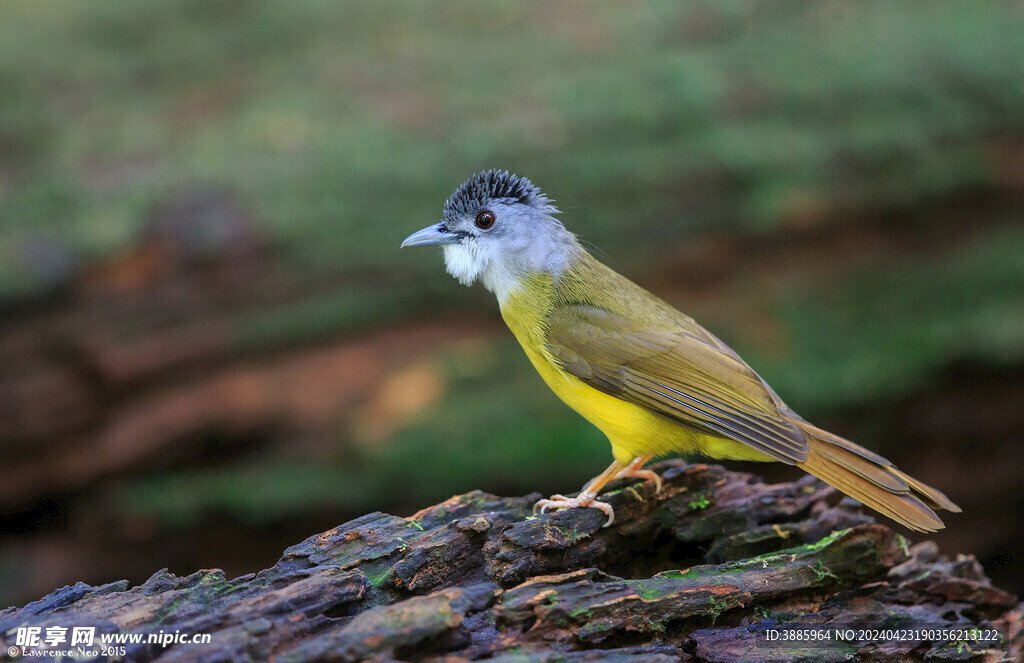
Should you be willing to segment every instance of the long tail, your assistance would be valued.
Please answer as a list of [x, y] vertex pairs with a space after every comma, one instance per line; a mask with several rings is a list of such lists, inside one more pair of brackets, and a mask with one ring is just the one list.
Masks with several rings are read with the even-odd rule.
[[849, 441], [818, 428], [802, 420], [793, 421], [807, 434], [809, 447], [806, 461], [796, 464], [801, 468], [868, 506], [913, 530], [928, 532], [943, 528], [944, 524], [934, 510], [943, 509], [958, 513], [962, 510], [941, 492], [914, 479], [896, 468], [886, 459]]

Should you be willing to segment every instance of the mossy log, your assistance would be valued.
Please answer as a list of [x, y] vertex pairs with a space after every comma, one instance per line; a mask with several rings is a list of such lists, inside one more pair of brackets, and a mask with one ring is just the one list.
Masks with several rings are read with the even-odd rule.
[[[1014, 596], [991, 585], [973, 556], [946, 559], [929, 540], [914, 545], [845, 499], [830, 507], [832, 489], [809, 477], [791, 483], [768, 485], [754, 477], [713, 466], [668, 461], [655, 466], [664, 478], [664, 489], [656, 495], [651, 484], [619, 482], [603, 497], [616, 508], [616, 524], [604, 529], [604, 514], [588, 508], [534, 516], [530, 508], [539, 495], [504, 499], [477, 491], [455, 497], [406, 518], [374, 512], [288, 548], [275, 567], [231, 580], [215, 569], [178, 578], [164, 569], [134, 588], [126, 580], [95, 587], [81, 583], [63, 588], [27, 606], [0, 611], [0, 640], [12, 647], [19, 626], [95, 626], [98, 633], [210, 633], [210, 644], [128, 644], [123, 658], [133, 661], [297, 661], [430, 660], [847, 661], [1018, 660], [1024, 646], [1023, 607]], [[996, 630], [999, 639], [984, 641], [922, 636], [913, 629], [965, 629], [975, 626]], [[811, 631], [832, 635], [818, 642], [785, 640], [775, 634]], [[858, 633], [862, 629], [904, 629], [902, 637], [887, 639]]]

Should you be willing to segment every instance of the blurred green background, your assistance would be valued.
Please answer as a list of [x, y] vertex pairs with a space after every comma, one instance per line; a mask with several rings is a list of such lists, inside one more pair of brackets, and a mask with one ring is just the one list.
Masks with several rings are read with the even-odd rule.
[[[538, 2], [355, 3], [230, 0], [51, 2], [8, 0], [0, 11], [0, 581], [0, 606], [26, 602], [62, 584], [144, 578], [165, 565], [178, 574], [215, 566], [237, 575], [270, 566], [286, 545], [373, 509], [408, 515], [448, 496], [478, 488], [504, 494], [574, 490], [610, 462], [607, 442], [545, 389], [502, 324], [488, 292], [464, 289], [444, 273], [439, 250], [397, 250], [402, 238], [437, 219], [446, 196], [474, 171], [499, 166], [529, 177], [557, 201], [563, 220], [609, 264], [688, 312], [733, 346], [804, 416], [881, 452], [965, 507], [938, 537], [945, 553], [975, 552], [1000, 584], [1023, 591], [1024, 564], [1015, 534], [1022, 530], [1024, 432], [1024, 8], [1019, 2], [728, 1], [628, 3]], [[783, 481], [799, 475], [793, 468], [733, 464]]]

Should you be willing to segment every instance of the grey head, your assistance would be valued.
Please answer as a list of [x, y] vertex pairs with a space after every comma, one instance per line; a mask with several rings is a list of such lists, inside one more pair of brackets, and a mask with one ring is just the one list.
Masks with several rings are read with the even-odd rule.
[[411, 235], [401, 246], [443, 246], [447, 272], [468, 286], [479, 279], [502, 300], [529, 273], [548, 272], [558, 276], [580, 252], [579, 244], [554, 216], [558, 211], [549, 199], [529, 180], [504, 171], [488, 170], [474, 175], [456, 189], [445, 204], [440, 222]]

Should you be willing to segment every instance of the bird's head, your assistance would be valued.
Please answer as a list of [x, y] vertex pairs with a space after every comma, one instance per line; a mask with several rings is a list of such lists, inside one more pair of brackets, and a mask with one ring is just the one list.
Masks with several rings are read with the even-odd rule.
[[444, 206], [441, 221], [411, 235], [403, 241], [402, 246], [443, 246], [447, 272], [468, 286], [480, 278], [488, 289], [503, 297], [527, 274], [546, 271], [556, 276], [571, 262], [579, 247], [575, 239], [554, 216], [558, 211], [541, 191], [527, 179], [502, 171], [490, 170], [474, 175], [456, 189]]

